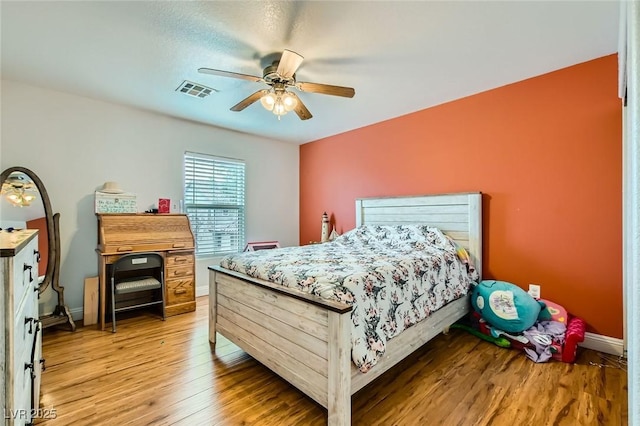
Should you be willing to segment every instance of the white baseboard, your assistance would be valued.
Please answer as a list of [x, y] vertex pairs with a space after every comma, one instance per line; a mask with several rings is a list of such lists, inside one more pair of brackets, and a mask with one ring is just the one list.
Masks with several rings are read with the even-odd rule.
[[70, 308], [69, 311], [74, 321], [79, 321], [77, 320], [83, 319], [84, 315], [83, 314], [83, 307], [78, 307], [80, 308]]
[[204, 296], [209, 294], [209, 287], [208, 285], [206, 286], [196, 286], [196, 297]]
[[588, 332], [587, 331], [583, 342], [579, 343], [579, 346], [585, 348], [602, 352], [618, 356], [624, 356], [624, 341], [621, 339], [611, 337]]

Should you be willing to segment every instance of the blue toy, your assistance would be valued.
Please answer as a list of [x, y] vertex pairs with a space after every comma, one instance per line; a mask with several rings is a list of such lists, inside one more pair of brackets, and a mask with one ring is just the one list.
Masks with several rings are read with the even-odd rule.
[[541, 312], [546, 307], [544, 303], [538, 301], [518, 286], [504, 281], [488, 280], [483, 280], [473, 289], [471, 301], [474, 310], [480, 314], [484, 320], [492, 326], [500, 330], [511, 333], [520, 333], [532, 327], [538, 319]]

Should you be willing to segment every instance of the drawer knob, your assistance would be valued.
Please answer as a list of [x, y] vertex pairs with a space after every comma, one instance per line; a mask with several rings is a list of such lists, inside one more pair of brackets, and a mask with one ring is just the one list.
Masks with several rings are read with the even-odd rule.
[[25, 370], [29, 369], [31, 370], [30, 372], [31, 378], [32, 380], [36, 378], [34, 369], [35, 371], [34, 364], [32, 363], [25, 363]]
[[185, 243], [174, 243], [172, 247], [175, 248], [181, 248], [185, 247]]
[[133, 249], [133, 247], [129, 246], [120, 246], [122, 247], [118, 247], [117, 250], [119, 252], [132, 251]]
[[33, 266], [25, 263], [23, 267], [23, 271], [29, 271], [29, 282], [33, 282], [32, 270]]
[[42, 366], [42, 371], [45, 371], [46, 369], [45, 358], [41, 358], [40, 361], [40, 362]]
[[26, 317], [25, 320], [25, 327], [28, 323], [29, 325], [29, 334], [33, 334], [33, 323], [38, 321], [37, 320], [37, 319], [30, 317]]
[[179, 289], [175, 289], [174, 292], [176, 294], [183, 294], [187, 292], [187, 290], [183, 288], [177, 288]]
[[174, 260], [175, 263], [180, 263], [188, 261], [186, 257], [175, 257]]
[[41, 259], [41, 256], [39, 251], [38, 250], [34, 250], [34, 254], [36, 258], [36, 262], [39, 263]]

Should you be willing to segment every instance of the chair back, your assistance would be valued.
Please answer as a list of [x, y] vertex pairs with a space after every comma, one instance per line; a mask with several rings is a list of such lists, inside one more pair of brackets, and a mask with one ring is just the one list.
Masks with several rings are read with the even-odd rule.
[[145, 253], [135, 253], [123, 255], [113, 265], [113, 273], [119, 272], [143, 270], [144, 269], [163, 269], [163, 257], [158, 253], [147, 252]]

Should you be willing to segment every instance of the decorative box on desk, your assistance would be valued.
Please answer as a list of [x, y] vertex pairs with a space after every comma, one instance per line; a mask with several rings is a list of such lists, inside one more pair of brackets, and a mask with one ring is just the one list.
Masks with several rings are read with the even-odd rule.
[[135, 213], [138, 211], [137, 206], [136, 195], [131, 193], [109, 193], [97, 191], [95, 193], [95, 213]]
[[165, 258], [166, 308], [166, 316], [175, 315], [195, 310], [195, 259], [194, 254], [195, 244], [188, 217], [184, 214], [96, 214], [98, 221], [98, 247], [100, 291], [100, 327], [105, 330], [105, 295], [107, 287], [106, 274], [108, 266], [124, 254], [140, 252], [158, 252]]

